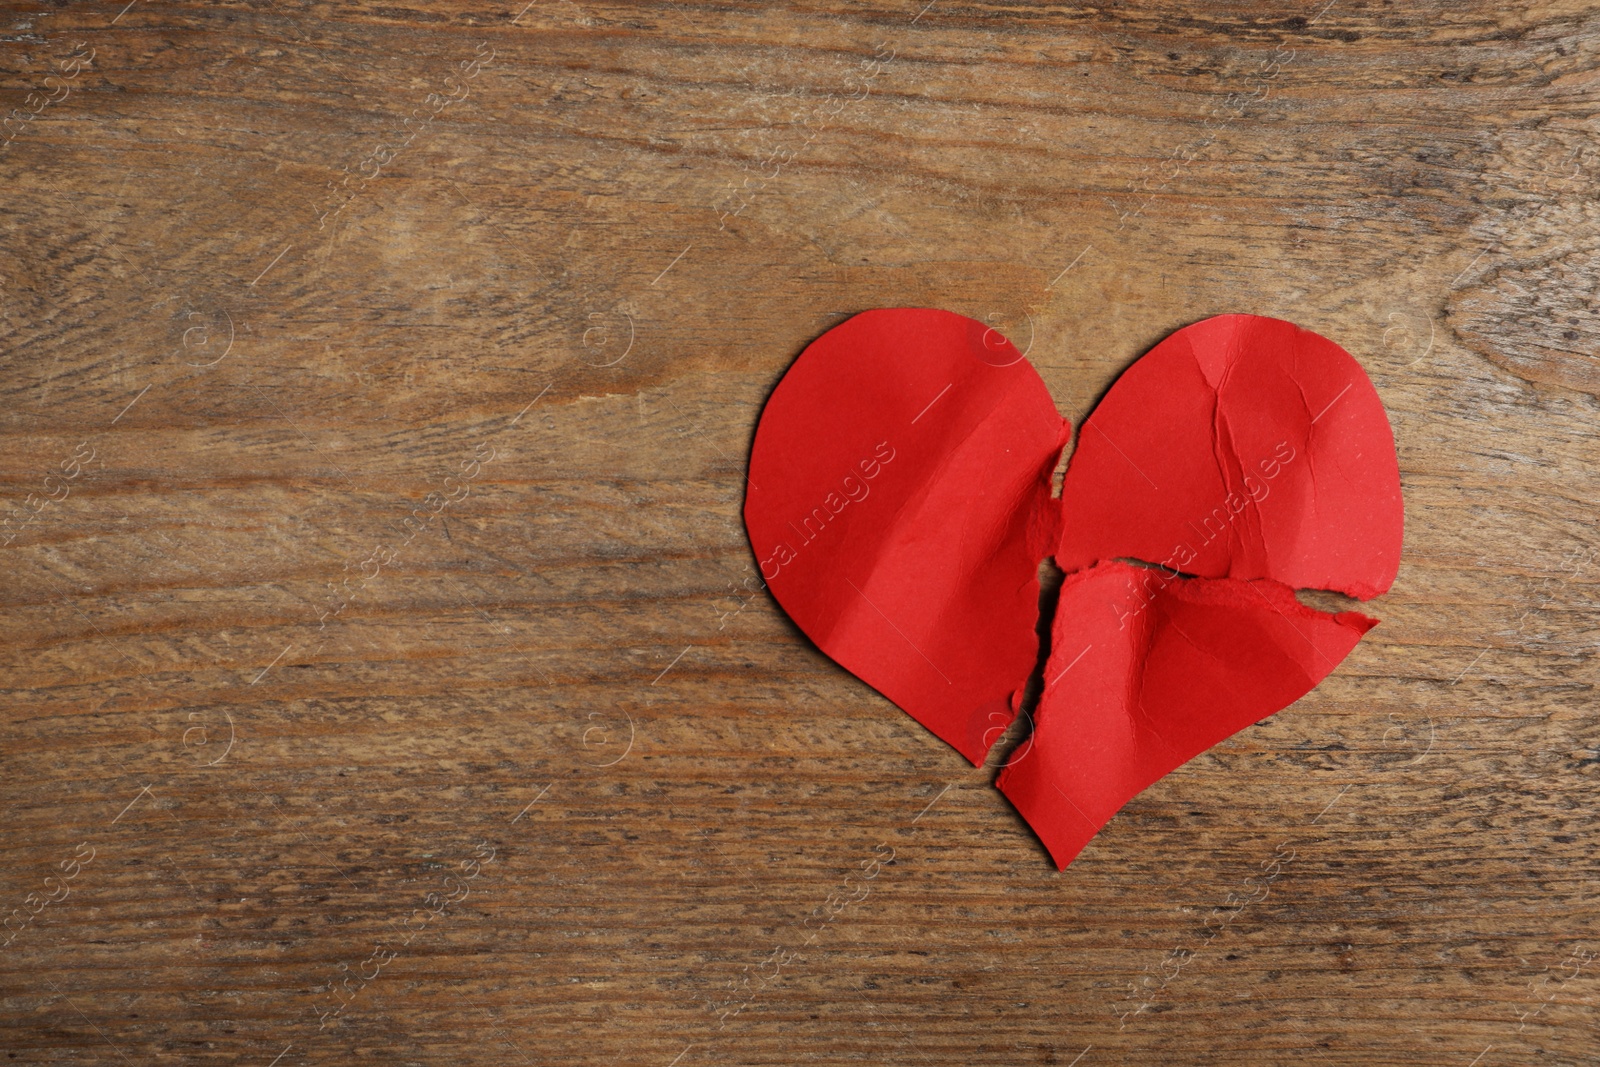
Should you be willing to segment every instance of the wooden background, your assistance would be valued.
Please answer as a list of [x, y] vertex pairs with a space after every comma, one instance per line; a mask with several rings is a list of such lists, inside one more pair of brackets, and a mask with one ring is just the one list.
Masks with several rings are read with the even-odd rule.
[[[1173, 0], [1127, 5], [901, 2], [717, 3], [36, 0], [0, 7], [0, 397], [1, 572], [0, 1042], [7, 1063], [449, 1064], [1424, 1065], [1591, 1064], [1600, 1058], [1594, 685], [1597, 463], [1600, 12], [1580, 1]], [[760, 587], [739, 518], [748, 445], [763, 399], [804, 344], [851, 312], [893, 304], [939, 306], [987, 320], [1017, 340], [1076, 425], [1120, 369], [1174, 327], [1225, 310], [1284, 316], [1341, 341], [1366, 366], [1391, 412], [1407, 496], [1406, 557], [1377, 629], [1317, 691], [1149, 789], [1060, 874], [991, 780], [808, 645]]]

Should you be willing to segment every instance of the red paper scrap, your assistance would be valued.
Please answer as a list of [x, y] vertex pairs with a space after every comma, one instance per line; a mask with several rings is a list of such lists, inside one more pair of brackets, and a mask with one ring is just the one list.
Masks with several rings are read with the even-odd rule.
[[861, 313], [825, 333], [804, 350], [774, 391], [763, 412], [752, 449], [745, 519], [763, 578], [786, 611], [817, 646], [977, 764], [1015, 715], [1021, 691], [1037, 662], [1038, 566], [1057, 540], [1058, 505], [1051, 497], [1051, 475], [1069, 431], [1038, 374], [1003, 336], [976, 320], [936, 309], [887, 309]]
[[1289, 322], [1252, 315], [1221, 315], [1176, 331], [1126, 369], [1083, 425], [1062, 487], [1063, 526], [1056, 562], [1069, 573], [1105, 559], [1132, 558], [1203, 577], [1272, 578], [1292, 587], [1336, 590], [1364, 600], [1388, 590], [1397, 573], [1404, 525], [1394, 439], [1381, 400], [1359, 364], [1338, 344]]
[[1069, 576], [1062, 587], [1033, 735], [996, 781], [1063, 869], [1126, 802], [1166, 774], [1240, 730], [1295, 702], [1328, 675], [1377, 621], [1355, 612], [1327, 614], [1299, 604], [1291, 588], [1273, 580], [1191, 579], [1121, 562], [1107, 562]]

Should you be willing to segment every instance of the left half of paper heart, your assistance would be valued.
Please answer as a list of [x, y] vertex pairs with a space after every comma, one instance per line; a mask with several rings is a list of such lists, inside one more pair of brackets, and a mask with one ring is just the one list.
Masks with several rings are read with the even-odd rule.
[[898, 308], [860, 313], [820, 336], [803, 351], [773, 392], [763, 411], [752, 448], [744, 516], [763, 579], [788, 614], [817, 646], [977, 765], [1013, 719], [1038, 656], [1039, 566], [1059, 536], [1059, 505], [1051, 499], [1051, 476], [1070, 433], [1037, 372], [1002, 335], [979, 321], [941, 310]]

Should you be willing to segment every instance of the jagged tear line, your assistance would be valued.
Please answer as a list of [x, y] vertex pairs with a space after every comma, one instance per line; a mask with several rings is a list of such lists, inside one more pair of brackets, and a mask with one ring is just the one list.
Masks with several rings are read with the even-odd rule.
[[[1038, 614], [1035, 625], [1037, 644], [1036, 661], [1022, 687], [1020, 703], [1013, 719], [989, 744], [981, 768], [991, 772], [990, 785], [994, 786], [1000, 772], [1008, 763], [1020, 758], [1031, 748], [1036, 709], [1044, 692], [1044, 678], [1052, 648], [1052, 634], [1060, 593], [1066, 574], [1056, 563], [1055, 553], [1061, 536], [1058, 528], [1049, 549], [1041, 559], [1036, 570], [1039, 587]], [[1064, 521], [1063, 508], [1064, 478], [1076, 451], [1086, 420], [1076, 422], [1061, 416], [1068, 428], [1050, 475], [1050, 506], [1056, 510], [1059, 521]]]
[[999, 774], [1007, 764], [1026, 755], [1032, 744], [1036, 711], [1043, 694], [1046, 669], [1052, 650], [1053, 625], [1058, 607], [1061, 588], [1067, 575], [1056, 563], [1053, 555], [1048, 555], [1039, 563], [1038, 574], [1040, 589], [1038, 618], [1034, 627], [1039, 644], [1036, 661], [1026, 680], [1017, 714], [1009, 725], [988, 748], [982, 768], [993, 772], [989, 783], [994, 787]]
[[1363, 600], [1341, 590], [1332, 589], [1292, 587], [1297, 600], [1301, 605], [1325, 614], [1333, 615], [1345, 612], [1371, 613], [1371, 599]]

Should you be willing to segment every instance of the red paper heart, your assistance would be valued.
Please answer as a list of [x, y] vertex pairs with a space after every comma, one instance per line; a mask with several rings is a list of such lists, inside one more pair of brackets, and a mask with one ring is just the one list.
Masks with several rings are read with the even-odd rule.
[[1375, 621], [1353, 612], [1330, 615], [1299, 605], [1294, 587], [1330, 587], [1365, 599], [1390, 587], [1398, 564], [1403, 517], [1392, 435], [1376, 392], [1356, 361], [1331, 341], [1282, 321], [1244, 315], [1218, 316], [1174, 333], [1125, 372], [1086, 422], [1058, 501], [1050, 499], [1049, 477], [1068, 432], [1038, 375], [1003, 337], [976, 321], [933, 309], [889, 309], [857, 315], [811, 344], [778, 385], [762, 416], [753, 448], [745, 517], [764, 577], [791, 617], [832, 658], [872, 685], [976, 764], [1011, 721], [1036, 658], [1037, 565], [1052, 548], [1066, 571], [1034, 734], [997, 781], [1063, 868], [1128, 799], [1195, 755], [1299, 698], [1336, 666]]

